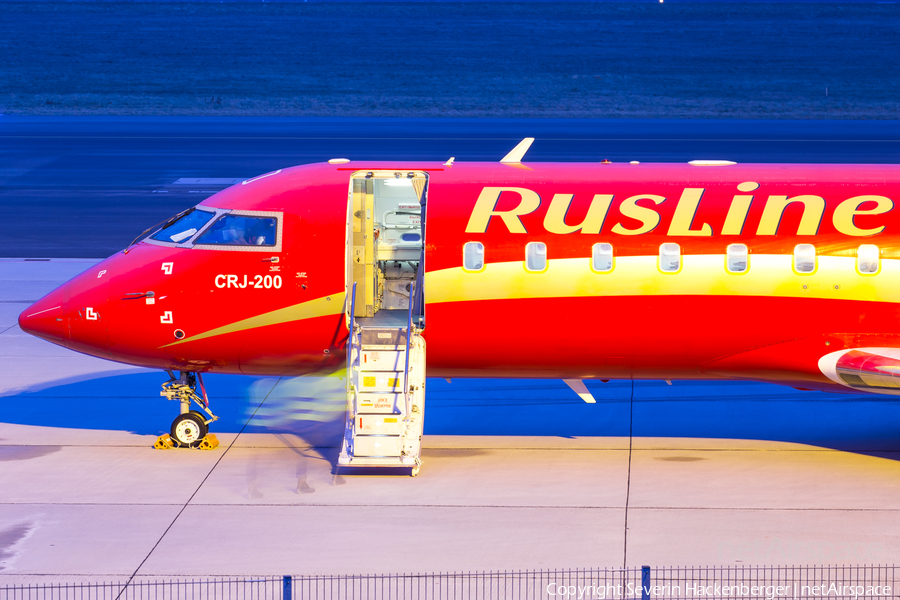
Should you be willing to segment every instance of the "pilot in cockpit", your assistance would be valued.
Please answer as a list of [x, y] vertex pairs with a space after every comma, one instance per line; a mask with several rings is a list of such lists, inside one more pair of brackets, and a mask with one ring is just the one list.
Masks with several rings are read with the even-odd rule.
[[211, 227], [209, 231], [198, 240], [199, 244], [208, 243], [235, 245], [247, 245], [270, 246], [275, 244], [276, 219], [270, 218], [251, 217], [236, 215], [226, 215]]
[[258, 219], [248, 219], [247, 226], [244, 232], [244, 243], [251, 245], [272, 245], [274, 237], [274, 221], [271, 219]]

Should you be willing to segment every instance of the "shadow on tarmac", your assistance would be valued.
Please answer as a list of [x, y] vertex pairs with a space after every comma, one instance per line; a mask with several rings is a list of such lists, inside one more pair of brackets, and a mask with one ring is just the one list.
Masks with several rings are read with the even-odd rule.
[[[552, 380], [428, 379], [425, 435], [543, 436], [575, 437], [616, 436], [694, 438], [784, 441], [884, 457], [900, 451], [900, 398], [887, 396], [803, 392], [770, 384], [692, 381], [640, 381], [586, 382], [598, 403], [584, 404], [562, 381]], [[206, 380], [212, 407], [220, 419], [211, 430], [222, 433], [271, 433], [296, 436], [335, 464], [344, 426], [343, 378], [322, 376], [314, 384], [301, 378], [260, 378], [232, 375], [207, 375]], [[179, 407], [156, 395], [165, 376], [152, 371], [75, 381], [60, 380], [32, 389], [0, 392], [3, 422], [27, 425], [102, 430], [119, 430], [156, 435], [166, 433]]]

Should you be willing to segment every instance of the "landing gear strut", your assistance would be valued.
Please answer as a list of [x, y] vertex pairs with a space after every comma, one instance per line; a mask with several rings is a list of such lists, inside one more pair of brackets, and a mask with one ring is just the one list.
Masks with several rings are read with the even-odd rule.
[[[169, 400], [177, 400], [182, 408], [179, 415], [172, 423], [169, 435], [160, 436], [154, 446], [159, 449], [181, 447], [212, 449], [218, 446], [218, 441], [214, 434], [208, 434], [208, 425], [219, 418], [209, 409], [209, 403], [201, 373], [185, 371], [180, 372], [178, 377], [171, 371], [167, 371], [170, 380], [162, 384], [161, 396]], [[200, 410], [190, 410], [193, 402]], [[198, 382], [202, 396], [197, 394]]]

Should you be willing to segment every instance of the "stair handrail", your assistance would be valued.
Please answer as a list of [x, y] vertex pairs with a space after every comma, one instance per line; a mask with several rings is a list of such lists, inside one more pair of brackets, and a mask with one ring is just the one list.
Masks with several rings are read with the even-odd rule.
[[352, 288], [351, 296], [350, 319], [350, 332], [347, 353], [348, 385], [348, 392], [351, 379], [349, 376], [349, 371], [352, 366], [352, 354], [354, 343], [354, 338], [356, 329], [355, 320], [355, 307], [357, 283], [354, 281]]
[[415, 290], [415, 282], [411, 282], [408, 316], [408, 321], [406, 330], [407, 336], [405, 360], [404, 379], [404, 399], [406, 408], [404, 421], [409, 422], [410, 421], [409, 382], [409, 369], [410, 353], [412, 333], [412, 323], [413, 301]]
[[[350, 328], [347, 349], [347, 382], [346, 386], [347, 400], [347, 411], [353, 410], [350, 398], [351, 389], [353, 379], [351, 371], [352, 369], [352, 357], [354, 344], [355, 328], [355, 310], [356, 288], [357, 284], [354, 282], [352, 288], [351, 296], [350, 319]], [[351, 426], [350, 421], [348, 418], [345, 424], [344, 441], [343, 439], [341, 454], [344, 455], [351, 438]]]
[[355, 306], [356, 294], [357, 282], [354, 282], [352, 286], [351, 298], [350, 317], [350, 328], [352, 333], [354, 327], [355, 321]]

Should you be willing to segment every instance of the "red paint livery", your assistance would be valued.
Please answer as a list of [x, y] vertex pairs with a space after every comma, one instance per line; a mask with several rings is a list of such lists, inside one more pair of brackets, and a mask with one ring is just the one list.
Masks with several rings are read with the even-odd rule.
[[[354, 181], [402, 179], [428, 182], [415, 199], [423, 203], [424, 258], [413, 266], [421, 270], [429, 376], [698, 379], [738, 378], [774, 382], [814, 389], [895, 393], [893, 387], [846, 381], [822, 358], [861, 348], [883, 358], [877, 362], [880, 372], [898, 360], [878, 350], [900, 348], [900, 215], [893, 202], [900, 197], [900, 171], [894, 166], [862, 165], [495, 164], [365, 163], [303, 165], [236, 185], [205, 200], [198, 209], [217, 210], [205, 226], [226, 215], [278, 220], [278, 244], [204, 246], [202, 226], [190, 241], [146, 239], [100, 263], [37, 302], [20, 316], [21, 329], [77, 351], [126, 363], [169, 370], [294, 376], [344, 364], [354, 257], [366, 253], [352, 241]], [[614, 267], [597, 269], [593, 257], [596, 244], [611, 244]], [[544, 243], [542, 269], [526, 269], [526, 245]], [[482, 244], [484, 263], [463, 264], [466, 243]], [[677, 244], [677, 268], [666, 269], [660, 256], [662, 244]], [[729, 269], [729, 246], [746, 261], [745, 269]], [[875, 246], [875, 270], [863, 260], [863, 245]], [[372, 230], [376, 246], [390, 233], [376, 224]], [[814, 247], [810, 269], [803, 262], [804, 244]], [[396, 261], [375, 259], [375, 270], [389, 268]]]

